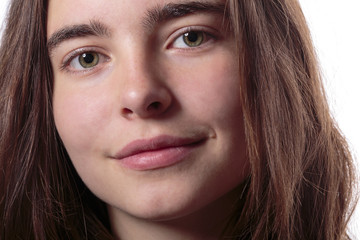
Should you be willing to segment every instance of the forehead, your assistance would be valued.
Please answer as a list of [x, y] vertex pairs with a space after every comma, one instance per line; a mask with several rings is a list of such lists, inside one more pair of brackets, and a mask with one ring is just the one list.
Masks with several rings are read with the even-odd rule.
[[92, 20], [98, 20], [110, 26], [133, 28], [138, 26], [151, 9], [157, 8], [159, 9], [169, 4], [192, 4], [196, 3], [211, 4], [224, 4], [225, 0], [164, 0], [115, 0], [50, 0], [49, 3], [47, 29], [48, 27], [48, 35], [50, 35], [59, 28], [70, 25], [87, 23]]

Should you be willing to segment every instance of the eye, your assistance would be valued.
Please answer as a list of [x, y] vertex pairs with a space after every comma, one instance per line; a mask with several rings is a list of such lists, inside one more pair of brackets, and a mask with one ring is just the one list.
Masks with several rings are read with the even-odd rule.
[[69, 65], [73, 68], [77, 70], [80, 70], [92, 68], [98, 65], [100, 58], [99, 54], [95, 52], [85, 52], [72, 59]]
[[190, 31], [183, 34], [174, 41], [173, 46], [173, 47], [178, 48], [189, 48], [198, 47], [206, 41], [206, 34], [202, 31]]
[[85, 48], [80, 48], [73, 51], [66, 56], [65, 57], [60, 66], [60, 70], [63, 70], [70, 73], [81, 73], [88, 72], [86, 73], [93, 72], [101, 69], [105, 64], [110, 61], [111, 58], [108, 55], [101, 53], [105, 51], [100, 48], [87, 47]]

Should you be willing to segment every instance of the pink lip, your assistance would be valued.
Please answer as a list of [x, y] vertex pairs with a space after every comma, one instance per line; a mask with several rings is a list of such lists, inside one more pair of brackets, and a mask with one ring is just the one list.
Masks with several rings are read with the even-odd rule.
[[141, 171], [150, 170], [167, 167], [175, 164], [181, 161], [198, 145], [206, 139], [202, 136], [189, 138], [181, 138], [163, 135], [150, 139], [142, 139], [131, 142], [127, 145], [118, 153], [114, 157], [114, 159], [119, 160], [122, 165], [131, 169]]

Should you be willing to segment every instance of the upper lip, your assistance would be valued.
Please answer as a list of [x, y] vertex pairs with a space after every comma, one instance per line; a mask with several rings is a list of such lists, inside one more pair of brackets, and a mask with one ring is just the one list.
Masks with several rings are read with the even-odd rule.
[[145, 152], [159, 150], [167, 148], [184, 146], [198, 143], [206, 139], [206, 137], [202, 135], [191, 137], [177, 137], [165, 135], [161, 135], [156, 137], [148, 139], [141, 139], [135, 140], [131, 142], [121, 149], [118, 153], [114, 155], [114, 158], [120, 160], [127, 157]]

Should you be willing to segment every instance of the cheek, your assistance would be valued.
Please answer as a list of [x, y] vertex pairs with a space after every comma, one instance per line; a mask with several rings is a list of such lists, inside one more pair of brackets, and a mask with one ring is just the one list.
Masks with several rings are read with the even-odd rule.
[[177, 76], [182, 76], [177, 79], [178, 98], [181, 99], [182, 108], [191, 119], [213, 128], [219, 142], [214, 149], [213, 155], [219, 157], [215, 158], [224, 160], [223, 167], [231, 169], [240, 169], [246, 175], [246, 166], [245, 146], [246, 148], [243, 120], [242, 104], [240, 94], [240, 76], [239, 67], [237, 64], [236, 56], [229, 51], [221, 51], [205, 58], [197, 59], [192, 60], [185, 66], [177, 70]]
[[226, 117], [227, 121], [234, 117], [238, 118], [241, 114], [242, 116], [240, 97], [240, 78], [239, 69], [236, 63], [236, 56], [227, 51], [224, 51], [205, 58], [196, 59], [180, 69], [178, 69], [178, 73], [173, 75], [181, 76], [177, 82], [176, 88], [185, 110], [192, 111], [194, 118], [204, 118], [223, 121]]
[[97, 144], [93, 140], [98, 139], [98, 135], [102, 131], [111, 112], [107, 103], [108, 100], [104, 94], [99, 94], [99, 89], [94, 89], [90, 91], [72, 91], [71, 88], [55, 88], [53, 100], [55, 123], [60, 136], [65, 146], [69, 152], [69, 154], [76, 153], [86, 152], [85, 149], [88, 150]]

